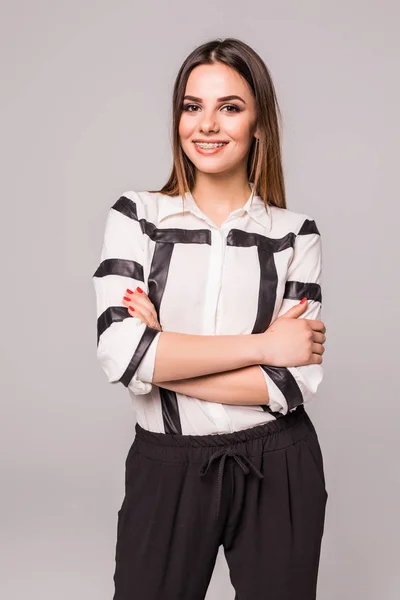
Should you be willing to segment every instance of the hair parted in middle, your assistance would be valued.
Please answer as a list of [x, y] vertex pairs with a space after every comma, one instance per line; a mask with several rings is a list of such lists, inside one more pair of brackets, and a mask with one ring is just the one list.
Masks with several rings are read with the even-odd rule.
[[192, 70], [199, 65], [222, 63], [232, 68], [244, 78], [254, 95], [259, 133], [259, 139], [254, 138], [248, 155], [247, 170], [248, 180], [254, 184], [253, 191], [262, 198], [265, 204], [286, 208], [286, 202], [281, 150], [280, 129], [282, 118], [270, 72], [261, 57], [246, 43], [235, 38], [226, 38], [213, 40], [203, 44], [194, 49], [185, 60], [179, 70], [173, 87], [172, 120], [172, 138], [173, 164], [170, 176], [166, 184], [160, 190], [150, 190], [168, 195], [185, 197], [186, 192], [192, 191], [195, 183], [195, 166], [183, 151], [180, 141], [179, 127], [187, 81]]

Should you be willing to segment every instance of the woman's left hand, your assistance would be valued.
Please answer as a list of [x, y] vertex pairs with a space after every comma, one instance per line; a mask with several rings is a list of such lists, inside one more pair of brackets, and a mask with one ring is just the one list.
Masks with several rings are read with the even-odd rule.
[[141, 288], [137, 287], [134, 291], [127, 289], [125, 295], [122, 300], [122, 304], [128, 308], [128, 311], [131, 316], [139, 318], [142, 322], [146, 323], [149, 327], [162, 331], [155, 308], [145, 292]]

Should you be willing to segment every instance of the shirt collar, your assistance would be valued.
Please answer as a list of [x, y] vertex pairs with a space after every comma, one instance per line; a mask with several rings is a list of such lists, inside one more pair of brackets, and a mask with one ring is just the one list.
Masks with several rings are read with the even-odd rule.
[[[166, 217], [180, 213], [184, 210], [186, 212], [191, 212], [199, 217], [204, 218], [203, 214], [197, 205], [191, 193], [187, 192], [185, 196], [184, 205], [181, 196], [170, 196], [161, 193], [159, 200], [159, 216], [158, 220], [159, 224]], [[251, 194], [246, 203], [243, 207], [233, 212], [239, 216], [246, 212], [252, 218], [260, 224], [269, 232], [272, 224], [271, 215], [271, 209], [269, 205], [265, 206], [261, 196]], [[248, 182], [252, 190], [253, 190], [253, 182]]]

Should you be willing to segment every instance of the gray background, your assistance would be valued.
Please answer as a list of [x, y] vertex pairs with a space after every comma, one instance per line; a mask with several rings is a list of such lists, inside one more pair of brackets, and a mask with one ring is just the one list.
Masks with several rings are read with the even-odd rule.
[[[1, 392], [0, 596], [9, 600], [111, 600], [117, 513], [123, 497], [124, 460], [134, 434], [134, 414], [126, 388], [109, 385], [95, 357], [96, 343], [95, 301], [91, 278], [99, 260], [106, 212], [125, 189], [153, 189], [166, 181], [171, 164], [170, 109], [173, 80], [184, 58], [196, 45], [217, 37], [237, 37], [253, 46], [270, 68], [284, 116], [283, 150], [288, 208], [312, 215], [321, 231], [324, 251], [323, 318], [327, 328], [325, 375], [317, 400], [306, 407], [317, 429], [324, 456], [329, 497], [318, 584], [320, 600], [396, 600], [399, 596], [399, 476], [398, 461], [399, 397], [396, 376], [398, 372], [399, 301], [397, 268], [399, 212], [398, 201], [399, 68], [398, 8], [394, 1], [260, 2], [219, 1], [152, 3], [90, 1], [1, 1], [1, 49], [2, 279]], [[206, 599], [234, 598], [222, 547]]]

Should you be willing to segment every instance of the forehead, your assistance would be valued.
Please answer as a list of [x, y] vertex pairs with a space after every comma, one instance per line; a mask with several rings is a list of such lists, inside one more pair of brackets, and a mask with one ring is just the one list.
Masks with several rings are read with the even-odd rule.
[[198, 96], [204, 99], [232, 94], [238, 94], [242, 96], [250, 97], [250, 90], [248, 84], [244, 79], [237, 71], [225, 64], [217, 63], [212, 65], [199, 65], [192, 70], [190, 74], [186, 85], [185, 94]]

